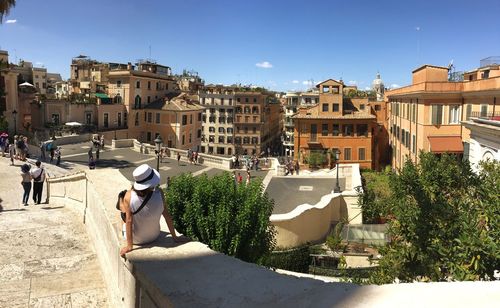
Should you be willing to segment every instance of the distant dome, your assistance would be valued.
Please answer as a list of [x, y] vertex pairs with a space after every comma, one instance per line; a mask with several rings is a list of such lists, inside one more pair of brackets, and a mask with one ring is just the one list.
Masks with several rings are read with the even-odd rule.
[[372, 84], [372, 88], [376, 88], [376, 86], [384, 85], [383, 81], [380, 77], [380, 73], [377, 73], [376, 77], [377, 78], [373, 80]]
[[385, 87], [384, 89], [384, 84], [381, 78], [379, 73], [377, 73], [376, 77], [377, 78], [373, 80], [372, 85], [372, 90], [376, 93], [377, 101], [383, 101], [384, 97]]

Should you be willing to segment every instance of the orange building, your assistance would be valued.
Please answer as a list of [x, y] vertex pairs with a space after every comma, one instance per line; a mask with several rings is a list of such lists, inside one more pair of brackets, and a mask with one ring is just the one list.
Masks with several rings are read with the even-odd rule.
[[377, 114], [384, 111], [381, 106], [385, 103], [373, 101], [367, 98], [350, 98], [344, 97], [344, 86], [343, 82], [330, 79], [316, 85], [319, 89], [319, 104], [311, 107], [300, 108], [297, 114], [293, 117], [295, 124], [294, 138], [295, 142], [294, 146], [295, 150], [294, 158], [302, 164], [306, 164], [311, 153], [318, 152], [325, 155], [331, 165], [329, 153], [333, 153], [338, 149], [340, 153], [340, 163], [359, 163], [362, 168], [378, 168], [377, 151], [373, 150], [376, 136], [383, 125], [377, 124]]
[[449, 68], [445, 67], [429, 65], [423, 65], [412, 72], [413, 78], [411, 85], [386, 92], [386, 96], [389, 106], [389, 118], [390, 144], [392, 152], [392, 168], [401, 168], [407, 158], [417, 162], [419, 150], [428, 151], [438, 154], [444, 152], [468, 156], [470, 131], [461, 124], [472, 117], [500, 115], [500, 108], [497, 104], [497, 97], [500, 97], [500, 65], [483, 63], [479, 69], [464, 73], [464, 81], [449, 81]]
[[199, 105], [197, 100], [186, 94], [182, 94], [176, 97], [160, 99], [147, 105], [139, 111], [133, 113], [135, 118], [130, 119], [129, 136], [143, 142], [153, 143], [157, 136], [160, 135], [165, 146], [181, 149], [191, 149], [196, 151], [200, 151], [201, 137], [202, 114], [205, 108]]

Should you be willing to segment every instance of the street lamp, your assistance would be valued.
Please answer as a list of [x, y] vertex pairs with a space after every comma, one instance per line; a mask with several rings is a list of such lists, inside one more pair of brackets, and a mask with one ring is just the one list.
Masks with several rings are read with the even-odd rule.
[[339, 193], [341, 192], [339, 184], [339, 163], [340, 155], [341, 153], [339, 149], [336, 149], [334, 153], [336, 161], [337, 174], [336, 177], [336, 184], [334, 189], [334, 193]]
[[158, 135], [154, 141], [156, 148], [155, 152], [157, 156], [157, 168], [155, 168], [159, 171], [160, 156], [161, 150], [162, 140], [160, 135], [158, 133]]
[[12, 112], [14, 123], [14, 135], [17, 135], [17, 113], [19, 113], [15, 110], [12, 111]]

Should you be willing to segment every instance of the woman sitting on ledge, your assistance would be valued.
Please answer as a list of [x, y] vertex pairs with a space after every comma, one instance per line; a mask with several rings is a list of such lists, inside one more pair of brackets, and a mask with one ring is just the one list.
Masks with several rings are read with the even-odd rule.
[[124, 222], [123, 227], [123, 234], [128, 244], [120, 250], [120, 254], [122, 257], [133, 249], [133, 243], [138, 245], [149, 243], [157, 239], [160, 234], [160, 220], [163, 215], [174, 241], [179, 241], [174, 228], [173, 221], [167, 208], [165, 199], [162, 191], [158, 186], [160, 182], [160, 176], [158, 172], [145, 163], [134, 170], [133, 175], [135, 182], [130, 190], [126, 191], [125, 195], [119, 199], [119, 204]]

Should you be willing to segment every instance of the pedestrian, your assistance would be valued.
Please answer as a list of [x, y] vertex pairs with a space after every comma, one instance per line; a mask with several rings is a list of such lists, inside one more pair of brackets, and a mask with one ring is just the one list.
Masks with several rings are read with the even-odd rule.
[[6, 138], [4, 137], [0, 137], [0, 150], [2, 153], [2, 157], [4, 157], [5, 151], [5, 146], [6, 146], [5, 144], [6, 140], [5, 142]]
[[21, 183], [23, 187], [24, 192], [23, 194], [23, 198], [22, 203], [23, 201], [24, 206], [28, 206], [29, 196], [31, 189], [32, 184], [31, 182], [32, 178], [30, 172], [30, 165], [24, 163], [21, 167], [21, 173], [22, 181]]
[[99, 160], [100, 153], [100, 149], [98, 147], [96, 150], [96, 161]]
[[90, 170], [94, 170], [96, 166], [96, 164], [92, 156], [90, 159], [89, 157], [89, 164], [88, 162], [89, 168]]
[[247, 171], [246, 185], [247, 187], [250, 183], [250, 178], [251, 176], [249, 171]]
[[238, 184], [241, 184], [243, 179], [240, 173], [238, 171], [238, 176], [237, 180]]
[[232, 166], [231, 166], [233, 169], [236, 168], [236, 156], [233, 154], [231, 158], [232, 162]]
[[298, 160], [295, 162], [295, 170], [297, 175], [299, 175], [299, 168], [300, 168]]
[[238, 184], [238, 177], [235, 170], [234, 172], [233, 170], [232, 177], [235, 185]]
[[169, 188], [171, 184], [171, 180], [170, 176], [167, 176], [166, 184], [166, 188], [168, 191], [168, 187]]
[[37, 166], [30, 171], [32, 179], [33, 179], [33, 200], [35, 204], [40, 204], [41, 202], [43, 188], [43, 184], [45, 180], [45, 171], [43, 167], [41, 165], [41, 161], [37, 160], [35, 164]]
[[15, 159], [18, 159], [18, 156], [19, 154], [17, 149], [18, 137], [16, 134], [14, 137], [13, 143], [15, 147], [14, 149]]
[[51, 142], [49, 145], [50, 145], [50, 163], [52, 163], [55, 155], [55, 151], [54, 146]]
[[177, 156], [178, 166], [180, 163], [181, 156], [179, 152], [178, 151]]
[[41, 155], [41, 159], [44, 163], [46, 160], [46, 147], [44, 142], [41, 142], [40, 147]]
[[15, 151], [15, 144], [13, 143], [9, 145], [9, 154], [11, 162], [11, 165], [14, 165]]
[[10, 148], [10, 146], [9, 139], [7, 138], [5, 138], [5, 142], [3, 151], [4, 151], [2, 156], [4, 157], [6, 152], [9, 152]]
[[90, 162], [90, 159], [93, 159], [93, 152], [91, 147], [88, 152], [88, 158]]
[[198, 152], [194, 152], [194, 163], [195, 165], [198, 164]]
[[105, 135], [101, 135], [100, 142], [101, 149], [104, 150], [105, 143], [104, 136]]
[[30, 156], [29, 150], [28, 139], [25, 135], [23, 138], [24, 145], [23, 147], [23, 151], [24, 155], [23, 159], [25, 162], [27, 157], [28, 159]]
[[16, 152], [18, 155], [18, 159], [22, 160], [23, 161], [25, 160], [24, 155], [25, 157], [24, 148], [25, 148], [24, 143], [24, 139], [22, 135], [20, 136], [19, 136], [17, 141], [16, 148]]
[[59, 147], [58, 146], [55, 152], [56, 162], [56, 166], [59, 166], [60, 165], [61, 157], [61, 148]]

